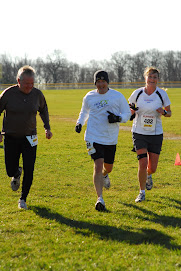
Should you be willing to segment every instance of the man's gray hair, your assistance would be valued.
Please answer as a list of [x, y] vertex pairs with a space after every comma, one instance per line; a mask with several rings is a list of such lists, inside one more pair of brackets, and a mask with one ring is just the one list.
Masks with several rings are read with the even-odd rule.
[[35, 75], [35, 71], [31, 66], [27, 65], [26, 65], [22, 67], [18, 70], [18, 71], [16, 79], [17, 79], [18, 82], [18, 78], [20, 80], [22, 80], [24, 75], [26, 75], [30, 77], [34, 77]]

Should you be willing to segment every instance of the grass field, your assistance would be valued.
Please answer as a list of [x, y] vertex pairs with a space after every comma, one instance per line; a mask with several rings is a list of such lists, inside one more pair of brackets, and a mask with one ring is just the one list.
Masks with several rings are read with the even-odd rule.
[[[87, 154], [83, 137], [86, 126], [80, 134], [75, 133], [74, 128], [80, 109], [83, 97], [89, 90], [60, 90], [44, 91], [48, 103], [52, 130], [54, 137], [46, 141], [42, 122], [38, 116], [38, 131], [39, 141], [33, 185], [27, 200], [29, 211], [21, 211], [16, 207], [21, 191], [13, 192], [10, 188], [10, 180], [7, 176], [5, 171], [3, 149], [2, 142], [0, 146], [0, 161], [1, 183], [0, 204], [1, 208], [0, 239], [0, 270], [6, 271], [45, 270], [97, 270], [106, 271], [110, 270], [169, 271], [181, 270], [181, 201], [180, 190], [181, 166], [174, 165], [177, 152], [181, 153], [181, 124], [180, 120], [181, 102], [181, 89], [169, 89], [168, 94], [171, 100], [172, 118], [163, 118], [164, 140], [157, 171], [153, 177], [154, 187], [151, 191], [146, 191], [146, 200], [138, 205], [134, 201], [139, 191], [137, 176], [137, 168], [138, 164], [135, 153], [131, 152], [132, 144], [130, 128], [131, 122], [121, 125], [114, 169], [110, 176], [112, 185], [110, 189], [104, 191], [104, 198], [108, 212], [100, 213], [94, 209], [96, 198], [92, 180], [93, 163]], [[133, 90], [129, 89], [120, 91], [128, 98]]]

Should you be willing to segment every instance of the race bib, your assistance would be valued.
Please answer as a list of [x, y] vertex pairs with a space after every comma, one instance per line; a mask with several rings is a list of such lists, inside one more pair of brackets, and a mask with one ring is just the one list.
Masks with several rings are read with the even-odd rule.
[[34, 135], [30, 136], [26, 136], [27, 139], [32, 147], [36, 146], [38, 143], [38, 139], [37, 135]]
[[87, 150], [89, 155], [93, 154], [97, 151], [96, 150], [93, 145], [93, 143], [86, 141]]
[[149, 131], [153, 131], [155, 130], [156, 122], [156, 118], [155, 116], [147, 115], [142, 115], [141, 118], [141, 127], [145, 130]]

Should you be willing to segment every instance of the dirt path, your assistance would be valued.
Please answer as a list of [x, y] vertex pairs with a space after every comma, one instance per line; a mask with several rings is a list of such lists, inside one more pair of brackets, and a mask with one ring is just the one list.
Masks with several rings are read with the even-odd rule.
[[[164, 139], [171, 140], [181, 140], [181, 135], [178, 135], [171, 133], [164, 132]], [[55, 119], [60, 119], [66, 121], [70, 122], [69, 121], [76, 123], [76, 119], [70, 118], [63, 118], [58, 115], [53, 115], [55, 116], [50, 116]], [[131, 126], [121, 126], [120, 124], [120, 130], [126, 131], [130, 131], [131, 133]]]
[[[178, 135], [171, 133], [164, 132], [164, 139], [171, 140], [181, 140], [181, 135]], [[131, 127], [127, 126], [120, 126], [120, 130], [127, 131], [131, 131]]]

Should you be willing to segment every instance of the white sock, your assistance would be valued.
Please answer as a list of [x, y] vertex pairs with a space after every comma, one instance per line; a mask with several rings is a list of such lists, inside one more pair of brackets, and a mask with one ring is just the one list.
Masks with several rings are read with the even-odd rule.
[[145, 194], [145, 190], [140, 190], [141, 193]]

